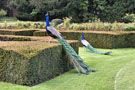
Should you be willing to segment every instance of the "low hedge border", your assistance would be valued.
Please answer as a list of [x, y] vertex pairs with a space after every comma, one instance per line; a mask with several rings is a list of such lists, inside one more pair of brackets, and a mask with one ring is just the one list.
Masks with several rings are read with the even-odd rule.
[[20, 36], [8, 35], [0, 35], [0, 41], [32, 41], [32, 39], [30, 37]]
[[[37, 84], [55, 77], [63, 73], [72, 69], [73, 67], [70, 61], [71, 58], [65, 50], [60, 43], [51, 43], [51, 44], [44, 42], [39, 41], [23, 42], [9, 42], [1, 41], [0, 44], [0, 80], [2, 81], [9, 82], [22, 85], [32, 86]], [[79, 45], [77, 41], [70, 41], [71, 46], [78, 52], [78, 49]]]
[[28, 36], [33, 36], [33, 34], [35, 31], [39, 31], [38, 30], [24, 29], [18, 29], [16, 30], [12, 29], [14, 30], [6, 29], [0, 29], [0, 34], [3, 35], [15, 35]]
[[[82, 32], [84, 32], [84, 36], [87, 41], [90, 42], [91, 45], [96, 48], [106, 48], [110, 49], [117, 48], [124, 48], [135, 47], [135, 39], [134, 41], [135, 36], [135, 32], [111, 32], [97, 31], [60, 31], [64, 38], [68, 39], [69, 40], [77, 40], [81, 41], [81, 38]], [[35, 31], [34, 34], [36, 36], [45, 36], [48, 34], [44, 31]], [[80, 41], [80, 46], [82, 46], [81, 43]]]

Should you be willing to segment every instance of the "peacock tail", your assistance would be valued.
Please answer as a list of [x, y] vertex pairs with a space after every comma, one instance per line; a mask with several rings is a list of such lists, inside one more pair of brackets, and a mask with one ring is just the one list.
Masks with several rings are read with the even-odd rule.
[[62, 38], [60, 39], [61, 38], [57, 38], [57, 39], [64, 47], [68, 53], [70, 56], [71, 54], [72, 60], [72, 62], [79, 73], [88, 74], [91, 70], [89, 66], [83, 62], [83, 60], [75, 51], [70, 45], [71, 44], [68, 44], [66, 40]]
[[85, 47], [87, 48], [89, 52], [99, 54], [104, 55], [108, 55], [112, 52], [105, 52], [105, 53], [98, 51], [95, 49], [89, 44], [89, 45]]

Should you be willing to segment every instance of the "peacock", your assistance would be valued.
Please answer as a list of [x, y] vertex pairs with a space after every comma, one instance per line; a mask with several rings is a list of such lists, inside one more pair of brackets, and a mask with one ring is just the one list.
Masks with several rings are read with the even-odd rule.
[[62, 44], [66, 51], [72, 58], [71, 62], [72, 62], [79, 74], [88, 74], [90, 72], [95, 72], [95, 70], [92, 70], [88, 65], [83, 62], [83, 60], [75, 51], [70, 45], [71, 44], [67, 44], [69, 43], [62, 37], [61, 33], [57, 31], [54, 27], [50, 25], [49, 20], [49, 16], [47, 12], [46, 17], [46, 31], [48, 34], [48, 35], [57, 40]]
[[82, 38], [81, 42], [83, 46], [87, 48], [89, 52], [99, 54], [104, 55], [108, 55], [112, 52], [105, 52], [105, 53], [98, 51], [92, 47], [92, 46], [88, 41], [84, 39], [84, 33], [82, 31]]

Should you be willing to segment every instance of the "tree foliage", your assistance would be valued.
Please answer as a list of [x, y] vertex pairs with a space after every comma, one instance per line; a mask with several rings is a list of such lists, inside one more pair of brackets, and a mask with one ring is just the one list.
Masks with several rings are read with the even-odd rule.
[[0, 0], [0, 9], [5, 9], [6, 8], [7, 0]]
[[133, 14], [131, 13], [135, 13], [135, 0], [0, 0], [0, 9], [6, 7], [17, 9], [18, 13], [17, 17], [23, 17], [21, 18], [22, 20], [24, 19], [26, 20], [30, 18], [30, 20], [44, 20], [45, 18], [45, 13], [47, 12], [51, 13], [50, 14], [51, 19], [58, 18], [68, 17], [72, 17], [72, 21], [77, 22], [83, 22], [94, 21], [98, 19], [102, 20], [100, 21], [108, 22], [121, 21], [122, 17], [124, 17], [126, 13]]
[[7, 11], [6, 11], [2, 9], [0, 11], [0, 17], [6, 16], [7, 15]]

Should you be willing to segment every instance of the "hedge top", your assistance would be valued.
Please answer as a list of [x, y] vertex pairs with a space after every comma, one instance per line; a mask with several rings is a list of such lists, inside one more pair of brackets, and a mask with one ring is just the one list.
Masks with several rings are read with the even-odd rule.
[[43, 29], [0, 29], [0, 31], [28, 31], [35, 30], [36, 31], [41, 30]]
[[44, 42], [35, 41], [29, 42], [31, 41], [27, 42], [25, 41], [21, 42], [17, 42], [13, 41], [11, 42], [7, 41], [9, 42], [0, 42], [0, 48], [4, 49], [5, 50], [12, 50], [20, 54], [26, 56], [24, 57], [30, 58], [34, 56], [39, 52], [42, 50], [53, 47], [57, 45], [59, 45], [55, 43], [51, 44]]
[[[85, 33], [93, 33], [106, 34], [112, 34], [116, 35], [123, 34], [131, 33], [135, 33], [135, 31], [93, 31], [81, 30], [83, 31], [79, 30], [75, 31], [71, 30], [57, 30], [60, 32], [67, 32], [80, 33], [84, 32]], [[36, 31], [34, 32], [47, 32], [44, 30], [40, 29]]]
[[[30, 58], [36, 55], [38, 54], [36, 53], [40, 53], [39, 52], [48, 48], [51, 48], [61, 45], [58, 41], [54, 40], [53, 39], [52, 43], [48, 43], [49, 37], [28, 37], [31, 38], [31, 41], [20, 41], [22, 42], [18, 41], [0, 41], [0, 48], [2, 48], [4, 50], [12, 50], [28, 58]], [[15, 36], [11, 35], [7, 35], [5, 36], [14, 37], [20, 37], [24, 38], [23, 36]], [[73, 41], [68, 40], [69, 43], [76, 42], [78, 41], [75, 40], [71, 40]], [[29, 36], [25, 37], [26, 38], [29, 38], [27, 37]], [[4, 36], [6, 35], [1, 35]]]

